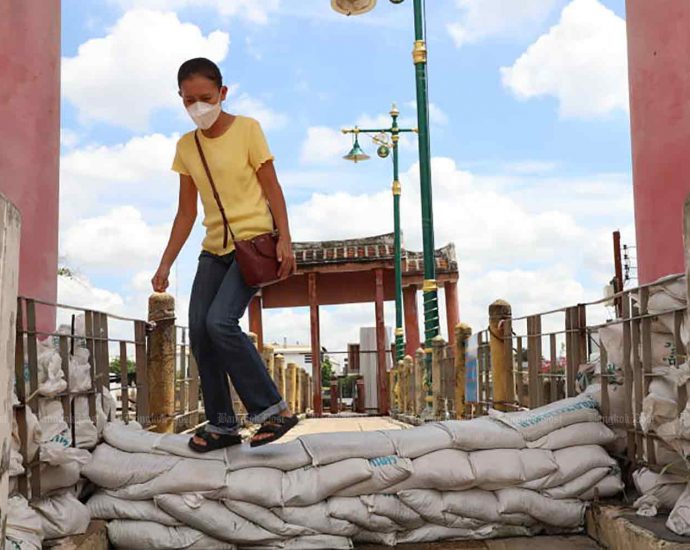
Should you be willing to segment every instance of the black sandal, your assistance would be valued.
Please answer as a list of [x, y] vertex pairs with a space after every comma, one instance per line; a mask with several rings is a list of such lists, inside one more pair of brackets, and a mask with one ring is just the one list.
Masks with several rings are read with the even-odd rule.
[[[249, 445], [252, 447], [256, 447], [270, 443], [280, 438], [297, 424], [299, 419], [296, 414], [289, 417], [277, 415], [272, 415], [265, 419], [258, 431], [253, 435]], [[257, 440], [252, 438], [259, 434], [272, 434], [268, 436]]]
[[206, 445], [200, 445], [193, 441], [193, 437], [189, 439], [188, 444], [190, 448], [197, 452], [203, 453], [243, 443], [242, 442], [242, 437], [237, 434], [214, 434], [220, 437], [213, 437], [211, 433], [206, 430], [205, 427], [200, 427], [194, 434], [206, 442]]

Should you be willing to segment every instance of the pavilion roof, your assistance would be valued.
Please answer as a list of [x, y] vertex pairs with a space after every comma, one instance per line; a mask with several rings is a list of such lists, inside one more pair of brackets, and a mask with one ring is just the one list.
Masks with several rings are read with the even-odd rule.
[[[392, 265], [394, 258], [394, 233], [376, 236], [342, 240], [301, 242], [295, 242], [293, 245], [298, 267], [314, 267], [325, 265], [390, 261]], [[458, 269], [454, 243], [450, 243], [435, 251], [436, 267], [437, 271], [448, 273], [457, 273]], [[404, 273], [412, 273], [423, 272], [423, 252], [409, 251], [402, 247], [403, 269]]]

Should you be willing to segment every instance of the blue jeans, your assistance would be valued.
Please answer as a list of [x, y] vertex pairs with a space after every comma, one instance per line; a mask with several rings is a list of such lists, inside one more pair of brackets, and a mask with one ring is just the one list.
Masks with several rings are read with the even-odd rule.
[[207, 432], [230, 434], [238, 432], [239, 423], [233, 410], [228, 380], [228, 374], [235, 389], [246, 409], [250, 420], [259, 424], [269, 416], [288, 408], [271, 378], [259, 353], [249, 338], [240, 328], [239, 321], [258, 288], [246, 286], [234, 257], [234, 252], [221, 256], [203, 250], [199, 257], [198, 266], [191, 293], [189, 313], [190, 345], [198, 366], [207, 421]]

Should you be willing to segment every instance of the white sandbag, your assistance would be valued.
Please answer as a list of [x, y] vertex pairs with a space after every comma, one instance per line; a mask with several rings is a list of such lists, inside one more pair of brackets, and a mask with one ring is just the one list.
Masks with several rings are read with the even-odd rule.
[[64, 447], [69, 447], [71, 443], [71, 434], [68, 426], [64, 419], [64, 411], [61, 399], [49, 398], [39, 398], [39, 422], [41, 429], [41, 439], [42, 443], [49, 442], [54, 442], [60, 444]]
[[395, 454], [395, 449], [390, 438], [380, 432], [369, 432], [357, 431], [355, 432], [343, 432], [325, 433], [305, 435], [298, 438], [311, 458], [315, 466], [324, 465], [352, 458], [373, 458]]
[[642, 404], [642, 410], [639, 417], [640, 426], [645, 433], [656, 429], [663, 424], [674, 421], [678, 415], [678, 405], [676, 400], [671, 400], [652, 393], [644, 397]]
[[421, 456], [412, 461], [413, 472], [408, 478], [385, 489], [385, 493], [394, 493], [407, 489], [418, 489], [459, 490], [471, 487], [476, 481], [476, 477], [468, 456], [467, 452], [457, 449], [444, 449]]
[[442, 493], [444, 509], [448, 512], [463, 517], [476, 519], [484, 523], [491, 524], [521, 525], [530, 526], [535, 524], [535, 520], [524, 513], [502, 513], [499, 509], [499, 502], [495, 492], [478, 489], [469, 489], [471, 490], [457, 492], [451, 491]]
[[91, 461], [91, 454], [86, 450], [69, 447], [65, 448], [60, 443], [54, 442], [42, 444], [40, 458], [41, 462], [53, 465], [59, 465], [63, 464], [76, 463], [83, 467]]
[[469, 460], [476, 479], [475, 485], [480, 488], [490, 490], [518, 485], [527, 481], [539, 479], [557, 472], [558, 466], [551, 451], [538, 449], [494, 449], [490, 450], [474, 451], [469, 454]]
[[267, 468], [253, 467], [227, 473], [225, 485], [207, 496], [207, 498], [221, 500], [226, 499], [244, 501], [268, 508], [283, 506], [282, 486], [283, 482], [283, 472], [273, 468]]
[[88, 527], [91, 517], [88, 508], [71, 493], [65, 493], [58, 496], [44, 498], [32, 503], [32, 507], [39, 513], [44, 534], [46, 540], [85, 533]]
[[574, 479], [595, 468], [613, 467], [617, 465], [616, 461], [601, 447], [592, 445], [584, 446], [570, 447], [553, 451], [553, 456], [558, 466], [557, 470], [548, 476], [520, 484], [521, 488], [533, 490], [543, 490], [562, 485]]
[[579, 499], [583, 501], [591, 501], [597, 498], [610, 498], [617, 495], [626, 487], [621, 478], [620, 473], [616, 473], [614, 474], [610, 474], [601, 480], [593, 487], [578, 496]]
[[191, 458], [203, 460], [208, 460], [225, 461], [225, 449], [218, 449], [202, 453], [197, 452], [189, 447], [189, 441], [193, 436], [193, 434], [156, 434], [159, 436], [153, 441], [152, 452], [157, 453], [164, 453], [187, 458]]
[[273, 512], [287, 523], [304, 526], [323, 534], [350, 537], [354, 535], [359, 531], [359, 527], [350, 522], [332, 517], [329, 512], [328, 505], [325, 501], [317, 504], [305, 507], [293, 507], [289, 506], [272, 508]]
[[179, 521], [157, 507], [153, 500], [141, 500], [137, 501], [120, 499], [99, 491], [90, 497], [86, 505], [92, 517], [105, 520], [122, 519], [153, 522], [168, 526], [177, 526], [182, 524]]
[[281, 541], [277, 541], [268, 546], [264, 545], [240, 546], [240, 550], [327, 550], [349, 550], [354, 548], [350, 538], [340, 536], [326, 535], [320, 534], [318, 535], [311, 535], [295, 537]]
[[248, 520], [253, 522], [267, 530], [278, 535], [285, 538], [289, 538], [299, 536], [317, 534], [315, 530], [303, 526], [290, 524], [284, 521], [269, 509], [248, 502], [231, 500], [222, 500], [223, 504], [231, 511]]
[[74, 355], [70, 356], [69, 367], [70, 392], [79, 392], [88, 391], [91, 387], [91, 377], [89, 359], [89, 349], [75, 346]]
[[97, 445], [105, 427], [110, 419], [110, 413], [115, 411], [116, 405], [108, 389], [104, 387], [101, 394], [95, 395], [95, 401], [96, 423], [93, 423], [89, 414], [88, 396], [73, 396], [74, 403], [75, 429], [75, 435], [77, 446], [81, 448], [91, 449]]
[[657, 498], [661, 506], [658, 510], [665, 511], [669, 511], [673, 508], [683, 492], [686, 485], [686, 481], [683, 477], [667, 474], [659, 474], [646, 468], [642, 468], [633, 472], [632, 476], [635, 486], [640, 494], [645, 495], [649, 495]]
[[6, 542], [13, 543], [22, 550], [41, 550], [44, 536], [41, 518], [39, 514], [30, 507], [27, 500], [22, 496], [17, 495], [9, 498], [6, 514]]
[[299, 439], [295, 439], [286, 443], [273, 443], [253, 448], [248, 445], [237, 445], [225, 448], [225, 459], [228, 470], [234, 471], [246, 468], [260, 467], [276, 469], [286, 471], [297, 469], [312, 464], [312, 460]]
[[425, 520], [414, 510], [402, 502], [396, 495], [376, 494], [360, 496], [362, 501], [367, 507], [370, 513], [389, 518], [397, 524], [407, 529], [413, 529], [424, 524]]
[[42, 494], [47, 495], [74, 485], [79, 481], [82, 467], [78, 462], [70, 462], [69, 463], [56, 465], [54, 466], [42, 463], [40, 467], [41, 475], [41, 488]]
[[605, 446], [615, 441], [617, 434], [602, 422], [584, 422], [570, 425], [566, 427], [555, 430], [536, 440], [527, 443], [528, 448], [536, 448], [552, 450], [557, 450], [567, 447], [585, 445], [596, 445]]
[[431, 452], [452, 447], [452, 439], [450, 431], [444, 428], [443, 422], [438, 422], [434, 423], [430, 423], [410, 429], [396, 430], [387, 430], [382, 432], [393, 442], [395, 452], [398, 456], [413, 459]]
[[690, 535], [690, 484], [688, 484], [678, 499], [667, 520], [666, 525], [670, 530], [679, 535], [685, 536]]
[[[617, 323], [608, 325], [599, 329], [599, 333], [600, 341], [607, 351], [608, 365], [609, 371], [623, 369], [623, 323]], [[676, 353], [673, 334], [656, 332], [651, 332], [651, 363], [653, 367], [675, 365], [677, 361]], [[633, 351], [631, 348], [631, 362], [633, 357]], [[641, 356], [642, 344], [640, 344], [640, 358]]]
[[396, 531], [403, 530], [403, 528], [387, 517], [371, 513], [364, 502], [358, 497], [330, 497], [327, 502], [328, 510], [330, 516], [335, 518], [345, 520], [354, 524], [365, 530], [381, 533], [391, 533]]
[[129, 485], [145, 483], [169, 471], [183, 459], [177, 457], [156, 455], [145, 453], [125, 452], [106, 444], [101, 444], [94, 450], [91, 461], [82, 469], [82, 474], [98, 486], [109, 489], [117, 489]]
[[397, 493], [400, 500], [420, 514], [426, 522], [449, 527], [468, 529], [475, 529], [482, 525], [482, 522], [473, 518], [461, 517], [456, 514], [448, 514], [446, 508], [443, 498], [443, 492], [432, 490], [404, 490]]
[[199, 495], [189, 494], [181, 495], [167, 494], [155, 496], [154, 500], [157, 506], [186, 525], [202, 532], [216, 539], [239, 544], [263, 544], [280, 539], [280, 536], [263, 528], [235, 513], [219, 502], [206, 499]]
[[[26, 413], [27, 441], [27, 462], [32, 462], [35, 458], [41, 443], [42, 436], [41, 429], [38, 419], [32, 410], [30, 406], [26, 405], [24, 409]], [[20, 452], [21, 446], [21, 441], [19, 433], [19, 429], [16, 417], [18, 410], [13, 408], [12, 425], [12, 447], [16, 452]], [[12, 397], [13, 405], [20, 403], [14, 390]]]
[[600, 481], [610, 474], [612, 468], [606, 467], [594, 468], [573, 479], [562, 485], [543, 490], [543, 494], [548, 497], [554, 499], [561, 499], [576, 498], [592, 488]]
[[319, 467], [310, 466], [285, 472], [282, 477], [282, 497], [284, 506], [307, 506], [321, 501], [341, 490], [371, 478], [373, 474], [374, 467], [364, 458], [351, 458]]
[[107, 524], [108, 537], [114, 548], [130, 550], [175, 550], [179, 549], [192, 550], [236, 550], [236, 545], [217, 540], [197, 530], [186, 526], [170, 527], [147, 521], [115, 520]]
[[580, 395], [575, 397], [560, 400], [532, 410], [507, 413], [490, 409], [490, 416], [515, 429], [528, 441], [534, 441], [557, 429], [581, 422], [597, 422], [601, 420], [597, 402], [588, 395]]
[[583, 523], [586, 506], [582, 501], [569, 499], [559, 500], [551, 499], [533, 491], [516, 488], [509, 488], [496, 491], [496, 495], [498, 499], [500, 513], [525, 513], [545, 524], [557, 527], [572, 528], [580, 527]]
[[67, 388], [67, 384], [62, 369], [62, 359], [59, 353], [54, 347], [50, 338], [37, 341], [38, 377], [38, 391], [40, 395], [47, 397], [53, 397]]
[[518, 449], [525, 448], [525, 441], [519, 432], [490, 417], [481, 417], [471, 420], [452, 420], [439, 422], [450, 434], [455, 448], [468, 451], [487, 449]]
[[530, 536], [531, 532], [528, 528], [515, 526], [487, 525], [474, 530], [470, 529], [451, 528], [430, 524], [413, 530], [398, 534], [397, 539], [397, 544], [404, 544], [430, 542], [442, 540], [470, 540], [517, 536]]
[[[103, 432], [103, 436], [106, 443], [112, 447], [119, 450], [131, 453], [153, 453], [166, 454], [156, 449], [156, 443], [163, 438], [164, 434], [157, 433], [144, 430], [139, 423], [132, 421], [127, 424], [119, 420], [106, 424]], [[204, 454], [211, 454], [219, 451], [212, 451]]]
[[392, 456], [372, 458], [368, 460], [372, 473], [371, 477], [353, 485], [347, 487], [334, 493], [335, 496], [341, 496], [345, 497], [365, 495], [378, 493], [398, 484], [409, 477], [415, 470], [411, 459]]

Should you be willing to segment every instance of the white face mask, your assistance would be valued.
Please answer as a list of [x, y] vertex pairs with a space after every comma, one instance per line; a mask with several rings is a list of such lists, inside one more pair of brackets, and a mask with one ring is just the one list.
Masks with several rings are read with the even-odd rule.
[[214, 104], [197, 101], [187, 108], [187, 112], [194, 122], [200, 129], [205, 130], [211, 127], [217, 120], [221, 112], [221, 100]]

